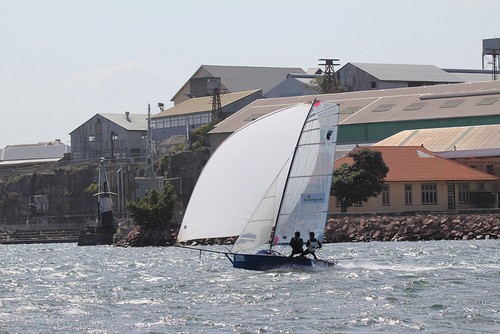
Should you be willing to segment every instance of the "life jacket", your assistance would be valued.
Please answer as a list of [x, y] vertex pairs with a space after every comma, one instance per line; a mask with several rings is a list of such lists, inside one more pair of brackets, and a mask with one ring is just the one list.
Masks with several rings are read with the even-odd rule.
[[310, 252], [313, 252], [318, 248], [319, 244], [317, 239], [314, 239], [314, 241], [311, 241], [310, 239], [308, 249]]

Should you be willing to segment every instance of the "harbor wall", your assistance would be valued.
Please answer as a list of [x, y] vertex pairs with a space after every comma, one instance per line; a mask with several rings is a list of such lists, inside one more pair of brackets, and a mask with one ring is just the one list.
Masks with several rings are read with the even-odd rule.
[[491, 212], [447, 213], [400, 215], [352, 215], [346, 214], [333, 216], [328, 220], [325, 232], [324, 242], [356, 242], [379, 241], [408, 241], [431, 240], [460, 240], [483, 239], [498, 239], [500, 235], [500, 211]]

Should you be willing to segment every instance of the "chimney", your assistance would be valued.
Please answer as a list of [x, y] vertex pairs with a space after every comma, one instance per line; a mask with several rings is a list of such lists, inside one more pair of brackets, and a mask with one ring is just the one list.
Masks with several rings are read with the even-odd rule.
[[128, 111], [125, 112], [126, 118], [126, 120], [129, 122], [131, 122], [130, 117], [130, 112]]

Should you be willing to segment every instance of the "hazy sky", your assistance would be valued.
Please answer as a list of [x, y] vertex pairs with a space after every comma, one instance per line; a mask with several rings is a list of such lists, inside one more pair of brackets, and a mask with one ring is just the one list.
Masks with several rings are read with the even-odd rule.
[[171, 106], [170, 100], [200, 65], [268, 66], [309, 68], [318, 66], [318, 58], [340, 58], [341, 65], [350, 62], [414, 64], [429, 64], [444, 68], [481, 68], [482, 52], [482, 39], [500, 37], [499, 13], [500, 1], [496, 0], [255, 0], [177, 0], [0, 0], [0, 149], [10, 144], [34, 143], [58, 138], [69, 145], [69, 133], [97, 113], [147, 113], [147, 104], [151, 103], [155, 114], [158, 101]]

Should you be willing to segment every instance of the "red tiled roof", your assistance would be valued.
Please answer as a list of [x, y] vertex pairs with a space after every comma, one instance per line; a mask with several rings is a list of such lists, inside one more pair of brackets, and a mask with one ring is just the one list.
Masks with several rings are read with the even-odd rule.
[[[385, 180], [387, 182], [432, 181], [494, 181], [499, 179], [496, 176], [474, 169], [451, 160], [446, 159], [438, 156], [421, 146], [377, 146], [368, 148], [382, 152], [382, 157], [389, 170]], [[335, 161], [335, 167], [339, 167], [342, 163], [353, 164], [352, 158], [345, 157]]]

